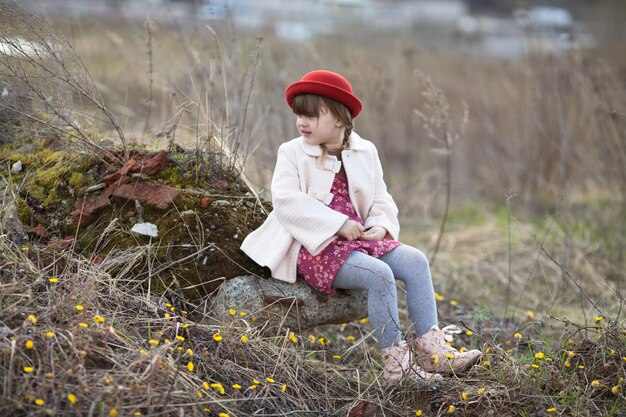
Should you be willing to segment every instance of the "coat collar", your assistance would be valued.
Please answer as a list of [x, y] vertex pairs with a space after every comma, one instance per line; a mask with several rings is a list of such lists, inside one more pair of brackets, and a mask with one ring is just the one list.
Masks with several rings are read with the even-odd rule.
[[[357, 133], [353, 131], [349, 138], [349, 150], [356, 151], [363, 150], [367, 149], [365, 140], [360, 137]], [[322, 155], [322, 150], [321, 146], [317, 145], [312, 145], [308, 144], [300, 137], [299, 139], [302, 145], [304, 151], [307, 155], [314, 156], [318, 157]]]

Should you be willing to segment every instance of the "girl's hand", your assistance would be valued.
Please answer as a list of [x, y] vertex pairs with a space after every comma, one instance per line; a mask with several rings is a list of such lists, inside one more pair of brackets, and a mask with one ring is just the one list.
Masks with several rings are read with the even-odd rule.
[[382, 227], [373, 227], [365, 231], [361, 236], [361, 240], [380, 241], [382, 241], [385, 237], [387, 233], [387, 230]]
[[337, 231], [336, 235], [344, 238], [349, 241], [356, 240], [360, 238], [365, 228], [359, 223], [353, 220], [347, 219], [339, 230]]

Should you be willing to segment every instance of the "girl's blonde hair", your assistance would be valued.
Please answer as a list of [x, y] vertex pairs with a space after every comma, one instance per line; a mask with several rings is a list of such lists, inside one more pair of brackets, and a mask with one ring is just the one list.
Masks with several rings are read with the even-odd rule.
[[[350, 135], [353, 129], [353, 121], [350, 110], [343, 104], [337, 101], [324, 96], [309, 94], [301, 94], [294, 97], [292, 104], [292, 109], [295, 114], [308, 117], [315, 118], [319, 117], [323, 107], [327, 110], [342, 123], [345, 129], [341, 150], [348, 149]], [[326, 158], [328, 152], [325, 146], [321, 145], [323, 149], [322, 160]]]

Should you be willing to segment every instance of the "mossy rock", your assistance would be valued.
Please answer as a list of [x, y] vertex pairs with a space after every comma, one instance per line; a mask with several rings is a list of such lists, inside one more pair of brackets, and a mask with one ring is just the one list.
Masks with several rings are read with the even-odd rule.
[[[175, 294], [195, 305], [215, 291], [223, 281], [237, 276], [254, 274], [263, 277], [270, 277], [267, 269], [260, 267], [238, 249], [244, 237], [260, 225], [271, 208], [267, 202], [259, 203], [240, 178], [219, 153], [209, 153], [199, 156], [194, 152], [181, 151], [169, 155], [170, 166], [149, 178], [140, 175], [131, 180], [131, 184], [138, 181], [152, 181], [175, 188], [181, 192], [166, 211], [144, 205], [139, 211], [134, 201], [118, 201], [114, 200], [87, 226], [79, 227], [72, 223], [70, 216], [75, 203], [90, 195], [87, 190], [101, 182], [102, 177], [119, 167], [96, 155], [81, 153], [59, 146], [53, 149], [44, 146], [44, 140], [33, 142], [35, 146], [24, 147], [14, 143], [1, 146], [2, 176], [11, 178], [19, 196], [17, 206], [20, 219], [26, 226], [44, 225], [52, 240], [75, 236], [74, 251], [95, 262], [99, 262], [123, 282], [131, 282], [154, 294], [169, 296]], [[152, 238], [131, 232], [132, 226], [141, 221], [153, 223], [158, 227], [158, 237]], [[21, 173], [9, 173], [11, 164], [20, 159], [25, 167]], [[133, 149], [131, 157], [148, 151], [144, 149]], [[43, 247], [47, 242], [39, 242]]]

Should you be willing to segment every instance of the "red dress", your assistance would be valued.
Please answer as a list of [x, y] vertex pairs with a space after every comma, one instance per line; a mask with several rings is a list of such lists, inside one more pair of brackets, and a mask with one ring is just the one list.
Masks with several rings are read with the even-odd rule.
[[[377, 258], [387, 253], [402, 244], [394, 240], [370, 241], [349, 241], [339, 236], [315, 257], [302, 245], [297, 262], [298, 271], [309, 285], [315, 289], [326, 294], [333, 295], [337, 292], [332, 286], [332, 282], [336, 274], [351, 252], [356, 250]], [[363, 220], [357, 215], [349, 197], [347, 177], [343, 168], [335, 177], [331, 189], [334, 196], [329, 207], [334, 210], [346, 215], [351, 219], [363, 225]]]

